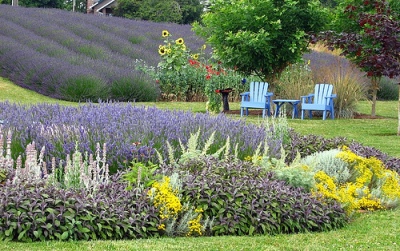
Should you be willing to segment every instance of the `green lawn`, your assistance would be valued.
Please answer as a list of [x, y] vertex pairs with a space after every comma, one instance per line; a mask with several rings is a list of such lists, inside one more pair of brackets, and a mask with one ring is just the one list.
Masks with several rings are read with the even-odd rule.
[[[339, 230], [328, 232], [270, 236], [240, 237], [235, 236], [217, 237], [183, 238], [170, 238], [139, 240], [115, 241], [65, 242], [46, 242], [32, 243], [0, 242], [0, 250], [24, 250], [28, 251], [67, 250], [74, 250], [78, 251], [89, 250], [195, 250], [219, 251], [228, 250], [335, 250], [400, 250], [400, 235], [396, 232], [400, 223], [400, 209], [393, 211], [383, 211], [371, 213], [363, 213], [356, 215], [349, 225]], [[385, 117], [381, 119], [339, 119], [323, 121], [319, 119], [307, 120], [289, 119], [289, 125], [299, 132], [305, 134], [316, 134], [328, 137], [343, 136], [377, 148], [393, 156], [400, 157], [400, 139], [397, 135], [397, 102], [377, 102], [377, 115]], [[0, 101], [20, 102], [24, 104], [43, 103], [59, 103], [67, 105], [75, 104], [70, 102], [60, 102], [17, 87], [10, 82], [0, 78]], [[137, 103], [137, 105], [155, 106], [164, 109], [178, 109], [191, 110], [195, 112], [205, 112], [205, 103], [182, 103], [178, 102], [164, 103]], [[244, 119], [251, 123], [259, 123], [263, 120], [256, 116], [241, 118], [237, 115], [228, 115], [235, 119]], [[357, 109], [362, 113], [370, 113], [370, 104], [366, 102], [360, 102]], [[230, 109], [238, 109], [239, 103], [232, 103]]]
[[317, 251], [330, 250], [334, 251], [339, 250], [383, 250], [392, 251], [400, 249], [400, 236], [396, 231], [400, 222], [400, 210], [369, 213], [364, 213], [356, 216], [353, 222], [347, 226], [339, 230], [329, 232], [315, 233], [308, 233], [285, 235], [244, 237], [236, 236], [214, 237], [149, 239], [120, 241], [60, 242], [56, 241], [52, 242], [22, 243], [10, 242], [12, 243], [0, 242], [0, 250], [40, 251], [61, 250], [83, 251], [85, 250], [96, 251], [119, 250], [128, 250], [132, 251], [137, 250], [157, 250], [162, 251], [166, 250], [181, 251], [195, 250], [198, 251], [234, 251], [239, 250], [244, 251], [279, 250], [313, 250]]

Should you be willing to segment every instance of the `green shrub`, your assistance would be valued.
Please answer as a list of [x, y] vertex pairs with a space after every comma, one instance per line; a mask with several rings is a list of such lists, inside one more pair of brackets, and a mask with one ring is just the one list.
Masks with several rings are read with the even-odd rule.
[[101, 99], [106, 99], [108, 91], [105, 84], [99, 79], [93, 76], [78, 76], [80, 77], [69, 78], [67, 82], [63, 83], [60, 88], [60, 92], [67, 100], [76, 101], [90, 101], [95, 102]]
[[398, 83], [393, 80], [386, 77], [383, 77], [381, 80], [380, 84], [380, 88], [377, 93], [377, 98], [380, 100], [398, 100], [399, 96], [399, 87]]
[[133, 101], [141, 102], [152, 101], [156, 101], [160, 93], [159, 89], [155, 82], [149, 78], [145, 77], [143, 73], [138, 73], [134, 79], [130, 78], [121, 78], [116, 80], [111, 84], [110, 91], [110, 99], [117, 100], [122, 102]]

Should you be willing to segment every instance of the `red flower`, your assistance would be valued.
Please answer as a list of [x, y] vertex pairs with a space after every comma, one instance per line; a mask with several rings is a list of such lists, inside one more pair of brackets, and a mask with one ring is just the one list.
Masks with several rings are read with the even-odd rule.
[[208, 75], [206, 76], [206, 80], [208, 80], [212, 77], [209, 75]]
[[214, 91], [217, 93], [220, 93], [220, 90], [218, 89]]

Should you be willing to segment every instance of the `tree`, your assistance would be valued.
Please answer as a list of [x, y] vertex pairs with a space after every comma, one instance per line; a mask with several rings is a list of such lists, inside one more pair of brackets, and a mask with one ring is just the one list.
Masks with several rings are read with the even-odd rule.
[[140, 18], [139, 13], [138, 15], [138, 10], [140, 7], [141, 2], [142, 4], [142, 0], [118, 0], [118, 4], [117, 5], [113, 10], [113, 15], [116, 16], [123, 17], [131, 19], [135, 19]]
[[204, 5], [199, 1], [201, 0], [177, 0], [177, 1], [180, 5], [182, 12], [182, 19], [180, 23], [183, 24], [191, 24], [196, 21], [200, 21], [202, 12], [203, 14]]
[[47, 8], [56, 8], [63, 9], [65, 6], [65, 1], [63, 0], [19, 0], [19, 5], [22, 6], [28, 7]]
[[209, 43], [213, 46], [214, 54], [228, 66], [233, 67], [247, 75], [256, 73], [261, 79], [268, 80], [272, 85], [276, 78], [287, 66], [300, 60], [304, 51], [308, 50], [309, 32], [321, 30], [327, 21], [319, 1], [315, 0], [232, 0], [211, 0], [209, 10], [202, 17], [202, 24], [197, 24], [193, 27], [197, 33], [205, 37]]
[[372, 103], [371, 115], [375, 117], [376, 102], [376, 98], [379, 87], [380, 80], [383, 75], [392, 78], [400, 75], [400, 24], [398, 18], [391, 10], [387, 2], [383, 0], [347, 0], [342, 3], [343, 11], [338, 17], [333, 26], [337, 30], [323, 32], [317, 35], [315, 41], [323, 41], [331, 49], [337, 48], [341, 50], [342, 54], [361, 69], [371, 79]]
[[182, 11], [178, 2], [173, 0], [143, 0], [139, 8], [138, 13], [141, 19], [145, 20], [149, 20], [157, 22], [166, 22], [179, 23], [182, 19]]
[[171, 22], [183, 24], [189, 24], [195, 21], [199, 20], [203, 10], [203, 6], [199, 0], [118, 0], [118, 4], [113, 11], [115, 16], [125, 17], [132, 19], [138, 19], [149, 20], [157, 22]]

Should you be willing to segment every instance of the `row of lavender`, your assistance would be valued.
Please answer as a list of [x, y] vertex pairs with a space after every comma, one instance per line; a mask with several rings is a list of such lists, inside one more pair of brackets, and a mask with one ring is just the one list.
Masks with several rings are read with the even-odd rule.
[[[178, 150], [179, 148], [179, 139], [185, 145], [191, 134], [197, 132], [200, 128], [201, 134], [200, 145], [204, 144], [213, 132], [216, 132], [215, 142], [210, 152], [215, 152], [224, 145], [229, 135], [231, 146], [238, 145], [239, 155], [238, 157], [242, 159], [247, 156], [251, 156], [260, 143], [264, 143], [267, 133], [266, 127], [260, 127], [237, 120], [231, 120], [223, 115], [213, 116], [199, 113], [195, 114], [191, 112], [162, 110], [155, 108], [137, 107], [131, 104], [113, 103], [88, 104], [77, 107], [68, 107], [56, 105], [43, 104], [24, 106], [5, 102], [0, 104], [0, 116], [5, 122], [4, 126], [5, 132], [10, 127], [13, 132], [13, 142], [12, 149], [14, 159], [25, 152], [25, 147], [34, 140], [39, 150], [44, 145], [46, 149], [45, 159], [49, 164], [52, 157], [56, 157], [57, 160], [65, 159], [66, 155], [74, 152], [76, 143], [79, 143], [79, 151], [83, 152], [94, 153], [96, 143], [106, 143], [108, 151], [107, 156], [111, 170], [121, 169], [129, 165], [134, 158], [144, 161], [149, 160], [155, 161], [155, 148], [167, 158], [167, 141]], [[281, 144], [279, 138], [268, 140], [268, 146], [272, 156], [278, 156]]]
[[[167, 29], [179, 36], [184, 37], [189, 47], [200, 48], [203, 42], [191, 32], [191, 27], [174, 24], [158, 24], [150, 22], [88, 15], [53, 9], [45, 9], [14, 7], [7, 5], [0, 5], [0, 60], [2, 64], [0, 70], [0, 75], [7, 78], [21, 86], [51, 97], [73, 100], [73, 96], [81, 100], [90, 99], [95, 101], [106, 98], [124, 101], [136, 99], [140, 101], [154, 100], [157, 95], [158, 86], [141, 73], [133, 71], [133, 64], [136, 59], [142, 59], [150, 65], [156, 65], [159, 60], [157, 53], [158, 46], [161, 42], [160, 31]], [[136, 96], [131, 95], [138, 92]]]
[[[74, 153], [76, 142], [81, 152], [95, 153], [97, 143], [106, 143], [108, 151], [107, 155], [108, 163], [113, 171], [126, 168], [134, 158], [143, 161], [158, 161], [154, 150], [158, 150], [167, 160], [168, 150], [167, 140], [176, 149], [180, 149], [179, 141], [186, 144], [191, 135], [199, 130], [201, 131], [199, 148], [203, 146], [213, 132], [215, 132], [215, 141], [209, 152], [215, 152], [225, 145], [228, 135], [231, 147], [238, 146], [238, 158], [242, 159], [253, 155], [258, 146], [268, 142], [268, 150], [271, 157], [280, 157], [282, 140], [277, 133], [271, 132], [267, 124], [260, 126], [248, 124], [241, 120], [231, 120], [223, 115], [213, 116], [206, 114], [183, 111], [172, 111], [120, 103], [111, 103], [89, 104], [76, 107], [69, 107], [57, 105], [43, 104], [28, 106], [3, 102], [0, 106], [0, 117], [4, 122], [5, 132], [9, 127], [13, 132], [13, 143], [12, 148], [13, 160], [19, 155], [23, 155], [28, 144], [35, 141], [38, 149], [45, 146], [46, 150], [45, 159], [49, 164], [52, 156], [58, 160], [65, 159], [66, 155]], [[374, 156], [383, 161], [386, 167], [400, 173], [400, 159], [391, 157], [374, 148], [363, 146], [356, 142], [350, 142], [343, 138], [326, 139], [322, 137], [312, 135], [302, 136], [290, 130], [289, 140], [284, 140], [283, 145], [287, 155], [287, 163], [291, 162], [298, 152], [304, 157], [313, 154], [316, 150], [321, 151], [333, 149], [345, 144], [349, 145], [352, 150], [361, 156], [369, 157]], [[180, 153], [175, 152], [177, 159]]]

